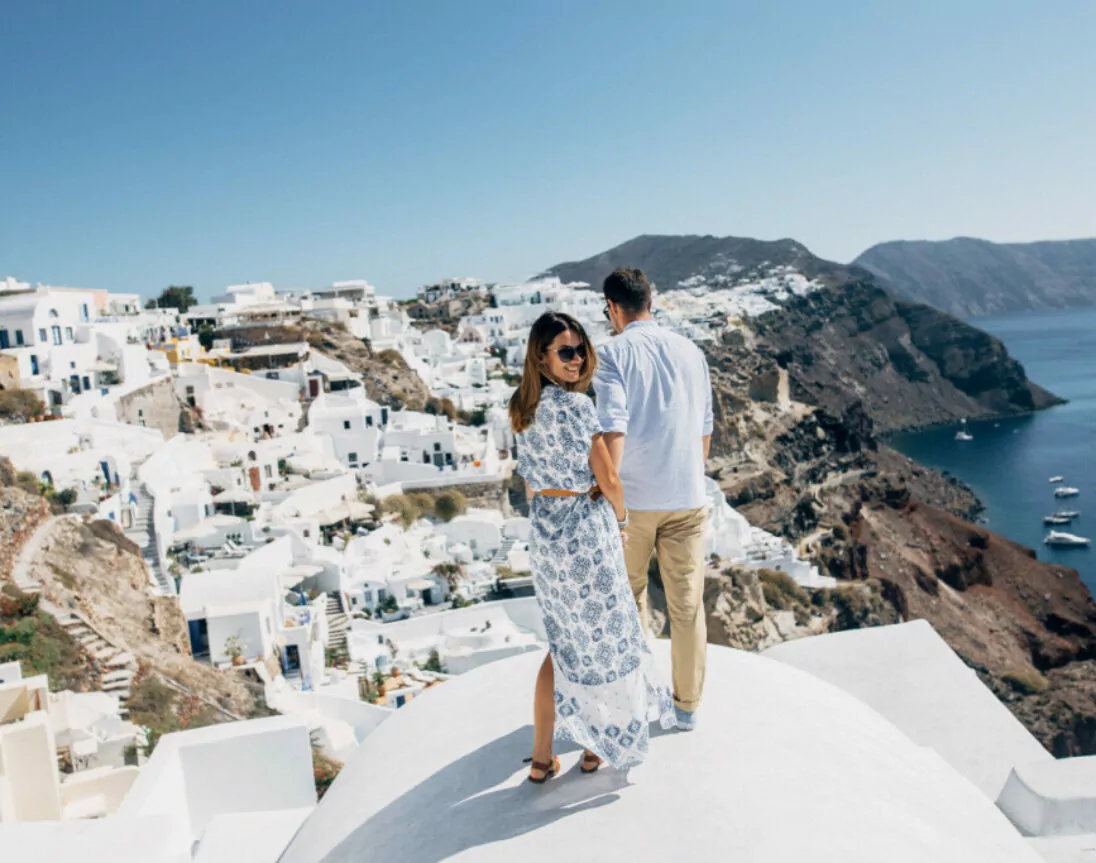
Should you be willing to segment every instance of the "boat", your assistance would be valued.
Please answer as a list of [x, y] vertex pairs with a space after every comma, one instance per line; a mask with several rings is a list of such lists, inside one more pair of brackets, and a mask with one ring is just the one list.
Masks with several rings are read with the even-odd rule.
[[1047, 545], [1057, 547], [1087, 547], [1090, 543], [1089, 539], [1071, 534], [1052, 530], [1047, 535], [1043, 541]]
[[955, 436], [955, 440], [960, 441], [970, 441], [974, 439], [972, 435], [966, 432], [959, 430]]
[[1059, 475], [1060, 476], [1054, 476], [1049, 478], [1048, 482], [1052, 484], [1059, 483], [1063, 482], [1064, 477]]
[[1057, 510], [1054, 515], [1062, 517], [1073, 519], [1079, 517], [1082, 513], [1079, 511], [1071, 511]]
[[1074, 487], [1062, 486], [1054, 489], [1054, 496], [1058, 498], [1072, 497], [1080, 494], [1080, 490]]
[[1045, 525], [1066, 525], [1072, 523], [1072, 518], [1062, 515], [1057, 514], [1053, 515], [1044, 516], [1043, 520]]

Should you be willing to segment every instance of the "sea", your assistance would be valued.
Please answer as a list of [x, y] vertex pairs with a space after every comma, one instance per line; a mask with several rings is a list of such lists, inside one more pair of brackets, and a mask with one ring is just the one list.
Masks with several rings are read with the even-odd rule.
[[[904, 454], [924, 465], [950, 472], [968, 484], [986, 506], [984, 524], [994, 532], [1036, 550], [1039, 559], [1076, 568], [1090, 591], [1096, 596], [1096, 307], [1046, 312], [1031, 312], [974, 319], [969, 322], [1001, 339], [1032, 380], [1069, 402], [1026, 417], [993, 421], [977, 421], [891, 436], [889, 442]], [[1058, 509], [1082, 512], [1072, 525], [1054, 528], [1092, 539], [1094, 545], [1087, 548], [1052, 548], [1042, 544], [1048, 529], [1041, 520]], [[1078, 497], [1054, 498], [1054, 488], [1064, 485], [1080, 489]], [[960, 428], [974, 437], [971, 441], [955, 440]], [[1063, 476], [1063, 482], [1048, 482], [1054, 476]]]

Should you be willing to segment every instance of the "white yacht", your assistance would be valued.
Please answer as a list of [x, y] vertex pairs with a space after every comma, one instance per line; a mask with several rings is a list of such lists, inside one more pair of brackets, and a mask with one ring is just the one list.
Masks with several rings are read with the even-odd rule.
[[1060, 476], [1054, 476], [1049, 478], [1048, 482], [1052, 484], [1059, 483], [1063, 482], [1064, 477], [1059, 475]]
[[1044, 516], [1043, 520], [1045, 525], [1067, 525], [1072, 522], [1072, 518], [1059, 514], [1052, 515]]
[[1074, 511], [1058, 510], [1053, 514], [1056, 516], [1072, 519], [1079, 517], [1082, 513], [1079, 511]]
[[1090, 543], [1089, 539], [1071, 534], [1052, 530], [1047, 535], [1044, 540], [1044, 543], [1049, 546], [1062, 547], [1087, 547]]
[[1062, 486], [1054, 489], [1054, 497], [1061, 498], [1071, 497], [1079, 495], [1080, 490], [1076, 488], [1067, 486]]
[[972, 435], [961, 430], [955, 434], [955, 440], [960, 441], [970, 441], [974, 439]]

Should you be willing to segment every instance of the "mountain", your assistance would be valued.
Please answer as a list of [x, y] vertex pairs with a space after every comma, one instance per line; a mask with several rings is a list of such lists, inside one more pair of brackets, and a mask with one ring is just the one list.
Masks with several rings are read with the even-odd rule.
[[699, 287], [758, 292], [760, 283], [792, 270], [812, 280], [810, 292], [776, 301], [768, 312], [746, 320], [755, 352], [772, 358], [787, 375], [792, 398], [840, 413], [859, 401], [880, 432], [970, 418], [1025, 413], [1060, 402], [1057, 398], [1028, 380], [1021, 365], [1009, 356], [1001, 341], [956, 318], [932, 308], [898, 299], [884, 289], [882, 281], [868, 270], [820, 259], [795, 240], [762, 241], [736, 237], [643, 235], [584, 261], [560, 264], [545, 272], [567, 281], [585, 281], [597, 287], [616, 266], [639, 266], [662, 291]]
[[1096, 239], [1039, 242], [1023, 244], [998, 244], [974, 238], [957, 238], [946, 241], [894, 241], [873, 246], [858, 257], [854, 263], [875, 273], [895, 292], [905, 298], [930, 305], [957, 316], [972, 317], [1016, 311], [1063, 308], [1096, 304]]
[[740, 280], [761, 274], [773, 265], [786, 265], [808, 277], [838, 282], [848, 277], [850, 268], [815, 257], [804, 245], [790, 239], [764, 241], [748, 238], [687, 235], [642, 235], [585, 260], [559, 264], [547, 270], [543, 275], [556, 276], [566, 282], [585, 281], [598, 290], [605, 277], [619, 266], [641, 267], [656, 288], [663, 291], [676, 289], [691, 278], [702, 277], [709, 283]]

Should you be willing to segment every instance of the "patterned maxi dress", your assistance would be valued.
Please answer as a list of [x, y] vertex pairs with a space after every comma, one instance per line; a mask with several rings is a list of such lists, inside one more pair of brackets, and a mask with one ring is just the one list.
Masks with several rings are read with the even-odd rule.
[[[648, 722], [657, 720], [667, 729], [674, 724], [673, 701], [647, 644], [625, 568], [620, 534], [611, 505], [603, 498], [594, 502], [589, 496], [551, 497], [535, 495], [530, 506], [531, 528], [530, 548], [536, 596], [543, 616], [555, 673], [556, 738], [577, 742], [617, 768], [642, 762], [648, 750]], [[596, 483], [588, 463], [592, 437], [601, 430], [590, 398], [553, 385], [544, 387], [532, 426], [518, 436], [518, 470], [534, 492], [546, 489], [587, 490]]]

